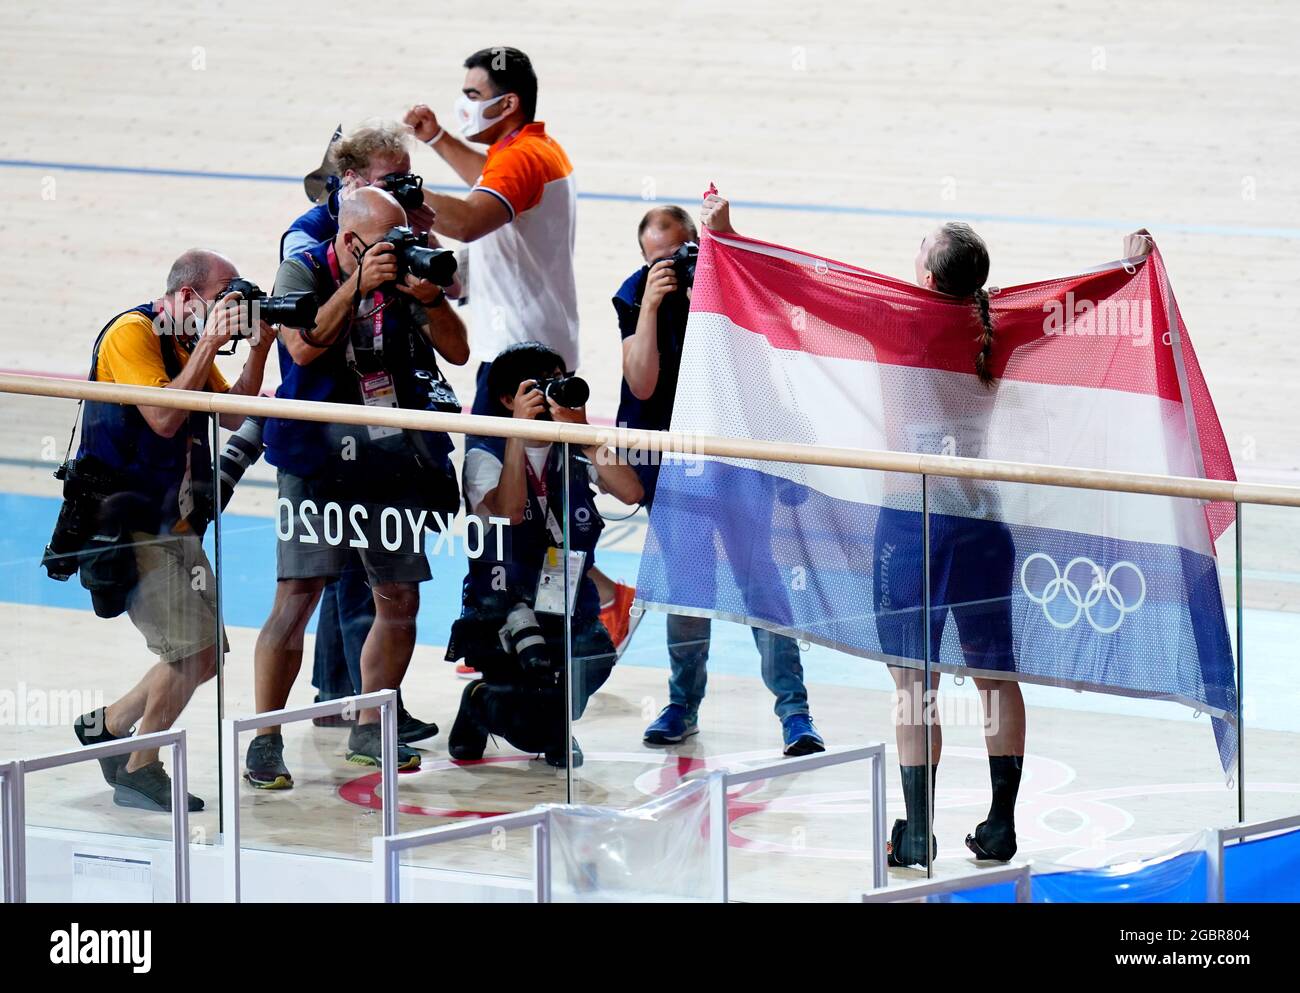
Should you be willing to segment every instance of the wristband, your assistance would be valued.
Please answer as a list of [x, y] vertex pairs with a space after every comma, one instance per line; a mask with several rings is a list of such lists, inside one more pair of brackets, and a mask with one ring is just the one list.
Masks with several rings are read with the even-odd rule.
[[426, 144], [432, 147], [444, 137], [445, 133], [445, 129], [440, 126], [437, 134], [431, 139], [427, 140]]
[[438, 296], [433, 302], [426, 305], [426, 308], [430, 309], [443, 306], [445, 304], [447, 297], [444, 289], [440, 287]]

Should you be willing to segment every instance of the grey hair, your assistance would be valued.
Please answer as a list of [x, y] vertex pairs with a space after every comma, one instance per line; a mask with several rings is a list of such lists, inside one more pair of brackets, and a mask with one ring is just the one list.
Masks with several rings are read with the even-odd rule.
[[207, 250], [195, 248], [184, 252], [174, 261], [168, 273], [165, 292], [169, 295], [178, 292], [186, 286], [198, 289], [210, 280], [215, 264], [227, 261], [220, 254]]

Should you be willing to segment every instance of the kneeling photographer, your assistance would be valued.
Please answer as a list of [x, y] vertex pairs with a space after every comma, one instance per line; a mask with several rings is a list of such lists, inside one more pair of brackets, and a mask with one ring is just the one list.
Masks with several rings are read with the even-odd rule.
[[[277, 543], [277, 588], [271, 612], [259, 635], [256, 650], [256, 702], [259, 713], [284, 707], [301, 665], [304, 630], [327, 582], [338, 577], [353, 550], [358, 550], [375, 600], [375, 618], [361, 649], [362, 692], [399, 687], [413, 654], [420, 583], [432, 577], [422, 542], [436, 515], [455, 515], [460, 495], [450, 457], [454, 445], [446, 433], [270, 418], [264, 432], [267, 460], [278, 468]], [[469, 358], [465, 326], [445, 301], [444, 288], [455, 276], [454, 254], [421, 246], [406, 226], [407, 214], [391, 194], [376, 187], [362, 187], [341, 201], [337, 235], [283, 261], [276, 279], [276, 292], [310, 291], [320, 305], [315, 325], [284, 329], [280, 341], [281, 384], [277, 397], [394, 408], [459, 411], [459, 404], [438, 368], [437, 355], [457, 365]], [[278, 726], [264, 729], [248, 745], [245, 779], [259, 789], [284, 789], [292, 786]], [[349, 737], [347, 760], [360, 764], [380, 764], [378, 710], [361, 711]], [[413, 522], [401, 541], [382, 533], [381, 521]], [[403, 744], [398, 753], [398, 768], [418, 767], [420, 755]]]
[[[216, 586], [201, 540], [212, 513], [210, 416], [180, 409], [86, 401], [76, 460], [66, 461], [57, 474], [64, 482], [65, 501], [43, 563], [52, 578], [65, 581], [78, 571], [99, 617], [116, 617], [125, 611], [159, 660], [133, 688], [114, 703], [77, 718], [73, 729], [84, 746], [171, 728], [198, 686], [215, 675], [217, 664]], [[214, 252], [193, 249], [179, 256], [168, 273], [165, 296], [117, 315], [103, 329], [94, 345], [89, 380], [123, 385], [255, 395], [261, 387], [267, 355], [275, 336], [270, 324], [250, 318], [258, 309], [240, 303], [262, 295], [226, 258]], [[99, 761], [117, 805], [157, 811], [171, 810], [171, 782], [154, 748]], [[237, 338], [250, 338], [249, 354], [234, 386], [229, 384], [214, 363], [221, 348]], [[286, 302], [261, 300], [261, 314], [277, 319]], [[221, 426], [237, 429], [244, 418], [225, 414]], [[189, 796], [189, 810], [203, 809], [203, 800]]]
[[[473, 435], [467, 441], [464, 472], [466, 509], [484, 519], [485, 533], [496, 536], [495, 526], [506, 520], [499, 542], [489, 538], [480, 557], [472, 559], [464, 585], [462, 617], [454, 624], [446, 658], [463, 658], [483, 675], [466, 687], [447, 745], [451, 758], [463, 761], [481, 759], [489, 734], [500, 735], [519, 750], [544, 753], [548, 764], [562, 768], [567, 762], [564, 701], [565, 631], [563, 492], [564, 479], [563, 446]], [[616, 659], [614, 646], [600, 618], [599, 595], [590, 575], [603, 522], [595, 504], [593, 485], [632, 505], [643, 497], [637, 473], [619, 461], [614, 450], [601, 446], [571, 447], [569, 457], [569, 570], [571, 586], [573, 685], [571, 694], [573, 719], [580, 717], [591, 695], [607, 680]], [[535, 341], [509, 346], [492, 361], [487, 384], [493, 398], [488, 413], [525, 420], [547, 418], [570, 423], [586, 424], [587, 383], [566, 375], [561, 355]], [[582, 761], [576, 740], [573, 744], [575, 765]]]

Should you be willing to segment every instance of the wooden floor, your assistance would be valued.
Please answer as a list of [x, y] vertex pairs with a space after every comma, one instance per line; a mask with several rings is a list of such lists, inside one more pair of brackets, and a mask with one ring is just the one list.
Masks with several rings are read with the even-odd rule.
[[[1083, 5], [933, 3], [926, 5], [746, 2], [669, 5], [650, 16], [590, 0], [548, 4], [496, 3], [490, 12], [425, 5], [379, 18], [327, 0], [308, 24], [296, 9], [239, 2], [183, 9], [144, 3], [38, 5], [10, 0], [0, 35], [0, 368], [84, 376], [92, 337], [113, 313], [159, 294], [170, 260], [193, 244], [225, 251], [261, 286], [271, 285], [280, 231], [308, 205], [293, 178], [315, 167], [331, 129], [427, 102], [448, 117], [470, 50], [507, 42], [530, 52], [541, 76], [540, 115], [574, 160], [580, 200], [577, 257], [584, 374], [593, 382], [592, 416], [614, 418], [620, 353], [609, 297], [638, 263], [634, 229], [650, 198], [693, 204], [711, 180], [733, 201], [742, 232], [905, 276], [922, 235], [942, 218], [971, 218], [991, 245], [994, 285], [1083, 270], [1117, 257], [1124, 232], [1146, 225], [1157, 237], [1243, 480], [1300, 482], [1300, 422], [1292, 415], [1300, 353], [1292, 311], [1300, 286], [1300, 133], [1294, 125], [1300, 12], [1284, 4]], [[1033, 749], [1020, 812], [1022, 855], [1085, 864], [1158, 849], [1196, 828], [1236, 817], [1235, 791], [1223, 785], [1205, 722], [1083, 712], [1066, 699], [1031, 712]], [[757, 677], [715, 677], [698, 739], [674, 754], [643, 749], [646, 702], [663, 698], [664, 669], [622, 666], [578, 730], [587, 758], [575, 800], [630, 804], [706, 763], [774, 755], [779, 731]], [[737, 823], [737, 898], [840, 897], [866, 881], [859, 772], [853, 769], [768, 786]], [[119, 694], [149, 663], [130, 624], [57, 608], [1, 604], [0, 687]], [[250, 844], [364, 856], [379, 814], [340, 796], [366, 793], [336, 731], [296, 729], [287, 744], [298, 790], [242, 797]], [[450, 768], [439, 735], [419, 773], [402, 779], [403, 801], [435, 812], [513, 809], [564, 797], [564, 782], [542, 764], [520, 760]], [[0, 492], [54, 496], [48, 471], [61, 457], [75, 404], [0, 397]], [[1246, 509], [1246, 605], [1265, 613], [1300, 611], [1300, 531], [1291, 512]], [[960, 840], [983, 815], [988, 780], [976, 727], [953, 728], [939, 783], [940, 872], [969, 869]], [[115, 808], [93, 770], [74, 770], [31, 785], [33, 823], [162, 835], [167, 827]], [[1250, 816], [1294, 813], [1300, 805], [1293, 733], [1258, 731], [1247, 754]], [[891, 739], [887, 696], [876, 691], [813, 681], [814, 713], [833, 745]], [[204, 688], [184, 716], [193, 747], [192, 788], [210, 801], [195, 827], [216, 833], [215, 688]], [[413, 710], [449, 724], [461, 686], [433, 649], [422, 646], [409, 690]], [[61, 749], [72, 742], [63, 725], [0, 727], [0, 756]], [[252, 629], [233, 629], [227, 712], [249, 712]], [[467, 846], [448, 862], [523, 873], [528, 849], [522, 841], [503, 853]], [[413, 164], [431, 186], [456, 181], [433, 153], [417, 150]], [[250, 488], [239, 495], [239, 513], [266, 513], [268, 492]], [[1294, 659], [1296, 640], [1273, 639], [1274, 663]], [[463, 401], [472, 397], [472, 369], [452, 373]], [[613, 537], [634, 548], [641, 534], [632, 524]], [[436, 821], [409, 812], [402, 828]], [[890, 813], [900, 809], [894, 773]], [[310, 699], [304, 677], [294, 701]]]

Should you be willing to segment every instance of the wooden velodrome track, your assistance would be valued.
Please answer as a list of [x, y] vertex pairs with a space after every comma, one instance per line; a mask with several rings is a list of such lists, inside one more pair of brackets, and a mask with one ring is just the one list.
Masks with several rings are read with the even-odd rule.
[[[578, 259], [584, 373], [594, 384], [592, 416], [613, 419], [620, 354], [609, 296], [638, 263], [634, 230], [650, 196], [691, 205], [711, 180], [736, 203], [734, 221], [745, 233], [905, 276], [922, 233], [943, 218], [970, 218], [991, 244], [994, 283], [1005, 285], [1089, 267], [1116, 258], [1124, 232], [1145, 225], [1159, 240], [1243, 480], [1297, 483], [1300, 431], [1292, 412], [1300, 345], [1291, 330], [1300, 277], [1300, 140], [1293, 113], [1300, 15], [1283, 4], [1090, 5], [1049, 11], [1022, 1], [978, 6], [943, 0], [919, 12], [904, 4], [672, 4], [652, 9], [587, 3], [496, 5], [489, 13], [417, 7], [379, 17], [323, 2], [308, 23], [297, 8], [244, 4], [0, 5], [0, 114], [0, 369], [84, 376], [92, 334], [115, 312], [158, 294], [170, 260], [192, 244], [216, 247], [269, 288], [281, 229], [306, 206], [297, 178], [315, 166], [333, 125], [398, 114], [418, 100], [448, 114], [470, 50], [513, 43], [532, 54], [541, 78], [540, 116], [573, 158], [580, 189]], [[1020, 811], [1023, 856], [1088, 864], [1162, 848], [1196, 828], [1236, 817], [1236, 791], [1224, 787], [1206, 726], [1180, 708], [1031, 690], [1029, 774]], [[745, 634], [719, 624], [703, 734], [674, 756], [642, 749], [638, 732], [664, 699], [662, 627], [650, 624], [578, 729], [588, 759], [574, 799], [624, 805], [694, 770], [695, 760], [773, 754], [779, 734]], [[1259, 508], [1245, 528], [1248, 668], [1248, 714], [1248, 815], [1255, 819], [1298, 810], [1296, 689], [1286, 677], [1295, 654], [1300, 562], [1293, 512]], [[749, 846], [737, 853], [737, 898], [841, 897], [867, 875], [861, 853], [865, 819], [858, 770], [774, 784], [736, 829]], [[0, 562], [0, 688], [119, 694], [148, 661], [130, 624], [40, 603], [50, 585], [24, 560]], [[290, 795], [243, 797], [248, 843], [364, 856], [379, 818], [356, 801], [338, 732], [297, 730], [287, 756], [301, 785]], [[425, 755], [425, 771], [405, 779], [405, 829], [435, 822], [427, 814], [516, 809], [564, 797], [563, 780], [525, 760], [448, 770], [443, 731]], [[0, 432], [0, 493], [49, 497], [74, 404], [4, 396]], [[815, 717], [834, 746], [891, 738], [888, 698], [876, 666], [841, 680], [842, 662], [814, 652], [807, 661]], [[988, 783], [977, 726], [950, 726], [939, 786], [940, 873], [971, 870], [959, 840], [983, 815]], [[33, 824], [162, 836], [167, 826], [113, 807], [95, 772], [83, 768], [32, 782], [28, 799]], [[216, 834], [215, 690], [206, 686], [188, 710], [192, 788], [210, 801], [197, 826]], [[461, 688], [433, 644], [421, 645], [408, 691], [411, 709], [448, 727]], [[32, 721], [0, 726], [0, 756], [58, 750], [72, 743], [65, 725]], [[256, 624], [233, 626], [227, 685], [230, 713], [251, 712], [250, 658]], [[486, 845], [442, 857], [444, 863], [523, 872], [525, 849], [491, 852]], [[413, 166], [431, 185], [456, 182], [434, 154], [417, 149]], [[267, 514], [269, 490], [248, 487], [232, 510]], [[611, 544], [635, 552], [641, 535], [635, 518]], [[463, 401], [473, 394], [469, 373], [453, 374]], [[311, 700], [304, 676], [293, 702]], [[902, 805], [891, 774], [891, 812]]]

